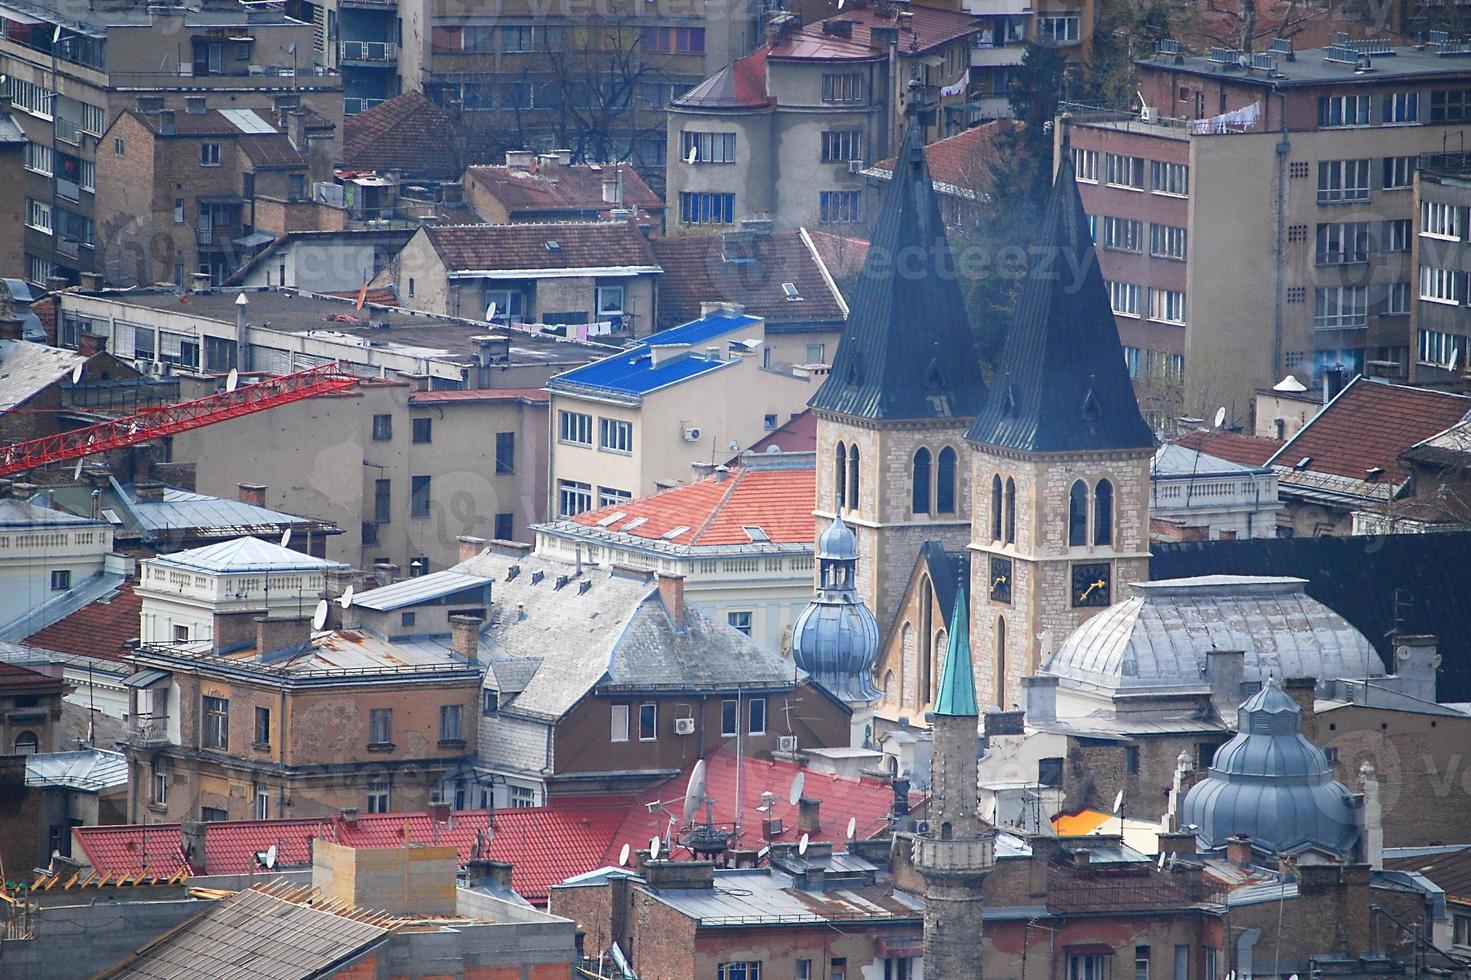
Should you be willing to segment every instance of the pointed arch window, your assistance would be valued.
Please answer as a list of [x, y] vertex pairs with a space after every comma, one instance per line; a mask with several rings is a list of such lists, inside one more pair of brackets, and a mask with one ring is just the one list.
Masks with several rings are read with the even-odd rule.
[[938, 455], [936, 463], [935, 486], [935, 511], [941, 514], [954, 514], [956, 510], [956, 486], [957, 454], [952, 447], [944, 447]]
[[932, 673], [934, 652], [933, 595], [933, 588], [929, 575], [923, 575], [921, 579], [920, 596], [920, 627], [921, 647], [919, 660], [918, 701], [921, 705], [932, 700]]
[[998, 616], [996, 628], [996, 662], [995, 685], [995, 704], [1004, 708], [1005, 702], [1006, 669], [1007, 663], [1007, 626], [1004, 616]]
[[849, 448], [848, 471], [848, 485], [847, 506], [852, 509], [858, 509], [860, 500], [860, 489], [859, 470], [860, 456], [858, 447], [854, 445]]
[[1005, 543], [1010, 544], [1016, 543], [1016, 489], [1014, 479], [1008, 477], [1005, 487]]
[[1069, 493], [1068, 514], [1068, 546], [1083, 546], [1087, 544], [1088, 486], [1083, 480], [1077, 480], [1072, 485]]
[[1101, 479], [1094, 488], [1094, 545], [1111, 545], [1113, 541], [1114, 504], [1112, 484], [1108, 479]]
[[991, 518], [992, 526], [991, 537], [993, 541], [1001, 540], [1003, 532], [1003, 496], [1002, 481], [1000, 475], [993, 475], [991, 494]]
[[840, 441], [836, 444], [835, 492], [835, 502], [837, 509], [841, 510], [846, 503], [847, 477], [846, 473], [847, 451], [845, 444]]
[[926, 514], [930, 513], [931, 455], [928, 449], [922, 447], [915, 452], [912, 461], [912, 501], [911, 506], [913, 514]]

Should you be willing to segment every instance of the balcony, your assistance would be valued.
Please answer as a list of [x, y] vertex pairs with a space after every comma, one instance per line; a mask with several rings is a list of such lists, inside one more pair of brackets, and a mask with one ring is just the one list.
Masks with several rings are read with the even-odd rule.
[[379, 98], [368, 98], [344, 97], [344, 115], [349, 116], [357, 114], [380, 104], [386, 100]]
[[364, 64], [372, 66], [385, 66], [397, 62], [398, 44], [388, 41], [343, 41], [339, 43], [339, 62], [343, 64]]
[[1019, 43], [1014, 45], [978, 44], [971, 49], [970, 63], [972, 67], [1009, 67], [1021, 65], [1025, 51], [1025, 46]]
[[128, 723], [127, 739], [129, 744], [138, 748], [150, 748], [171, 744], [167, 733], [168, 723], [167, 714], [140, 714], [132, 717]]
[[995, 865], [995, 843], [994, 836], [966, 839], [954, 839], [948, 840], [926, 835], [915, 835], [913, 842], [912, 858], [916, 867], [925, 872], [960, 874], [985, 872]]

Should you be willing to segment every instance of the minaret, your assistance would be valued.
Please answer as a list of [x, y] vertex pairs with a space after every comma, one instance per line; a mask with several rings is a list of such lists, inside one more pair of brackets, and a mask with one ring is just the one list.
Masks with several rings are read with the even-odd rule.
[[855, 533], [860, 558], [858, 592], [885, 629], [892, 620], [919, 550], [926, 540], [938, 540], [953, 551], [963, 548], [969, 536], [969, 472], [964, 463], [964, 432], [986, 398], [957, 273], [924, 155], [922, 117], [934, 109], [920, 87], [911, 89], [906, 128], [830, 373], [810, 403], [817, 417], [817, 498], [814, 513], [823, 521], [833, 518], [832, 502]]
[[994, 862], [994, 833], [982, 825], [978, 812], [978, 711], [969, 638], [966, 587], [963, 580], [957, 587], [944, 666], [941, 674], [932, 723], [933, 753], [927, 833], [915, 835], [912, 861], [925, 881], [924, 960], [926, 976], [937, 980], [978, 980], [981, 976], [983, 884]]
[[988, 400], [967, 433], [974, 498], [970, 542], [978, 691], [983, 702], [1009, 709], [1020, 702], [1020, 679], [1041, 668], [1045, 635], [1055, 646], [1093, 614], [1128, 595], [1128, 584], [1148, 578], [1149, 470], [1156, 440], [1139, 412], [1111, 307], [1074, 177], [1071, 154], [1065, 144], [1044, 219], [1040, 248], [1035, 248]]

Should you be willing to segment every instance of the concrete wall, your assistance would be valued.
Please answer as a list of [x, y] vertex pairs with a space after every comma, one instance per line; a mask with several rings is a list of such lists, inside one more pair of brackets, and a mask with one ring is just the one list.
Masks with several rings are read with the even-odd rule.
[[[26, 216], [26, 196], [27, 177], [24, 169], [26, 146], [22, 141], [11, 144], [0, 145], [0, 227], [11, 229], [14, 235], [21, 236]], [[0, 278], [23, 278], [25, 274], [23, 252], [16, 240], [12, 239], [12, 244], [0, 254]]]
[[36, 980], [70, 980], [94, 975], [203, 910], [203, 903], [186, 899], [144, 902], [115, 900], [117, 896], [111, 896], [96, 903], [43, 909], [36, 915], [32, 939], [0, 939], [0, 961], [8, 975]]

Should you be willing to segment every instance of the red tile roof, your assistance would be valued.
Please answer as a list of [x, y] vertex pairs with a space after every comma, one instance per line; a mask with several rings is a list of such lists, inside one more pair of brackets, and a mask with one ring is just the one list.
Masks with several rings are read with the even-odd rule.
[[549, 402], [549, 395], [545, 390], [537, 388], [510, 388], [506, 389], [462, 389], [411, 393], [409, 400], [410, 405], [523, 400], [538, 403]]
[[[754, 469], [748, 467], [733, 469], [725, 478], [711, 477], [642, 498], [574, 516], [572, 522], [590, 527], [619, 511], [627, 516], [605, 526], [606, 530], [649, 540], [663, 539], [677, 545], [698, 546], [751, 545], [752, 540], [742, 527], [760, 527], [774, 544], [813, 544], [816, 536], [812, 507], [815, 491], [815, 470], [811, 468]], [[681, 526], [687, 530], [666, 539], [667, 533]], [[632, 528], [627, 525], [640, 516], [646, 521]]]
[[1254, 467], [1261, 467], [1276, 452], [1281, 448], [1282, 443], [1272, 439], [1218, 430], [1197, 430], [1177, 439], [1177, 445], [1233, 462]]
[[1304, 458], [1311, 458], [1306, 470], [1362, 480], [1370, 468], [1381, 468], [1383, 482], [1401, 484], [1408, 475], [1398, 458], [1405, 450], [1462, 420], [1471, 409], [1471, 397], [1444, 392], [1380, 382], [1358, 377], [1280, 449], [1270, 462], [1291, 468]]
[[[535, 223], [504, 225], [428, 226], [423, 230], [449, 270], [524, 270], [608, 268], [612, 267], [657, 268], [657, 263], [647, 240], [639, 229], [625, 222]], [[556, 242], [556, 248], [548, 248], [548, 242]]]
[[65, 682], [59, 677], [54, 677], [30, 668], [0, 661], [0, 692], [7, 695], [22, 692], [62, 692]]
[[664, 203], [649, 187], [640, 175], [627, 164], [604, 167], [580, 165], [557, 166], [554, 170], [515, 168], [503, 165], [478, 165], [467, 168], [463, 178], [466, 184], [474, 183], [501, 202], [511, 215], [528, 213], [550, 217], [553, 211], [593, 211], [606, 214], [612, 206], [603, 198], [603, 182], [621, 173], [623, 207], [637, 207], [646, 211], [662, 211]]
[[808, 236], [815, 250], [831, 275], [840, 281], [849, 279], [859, 273], [867, 254], [869, 242], [860, 238], [838, 235], [830, 232], [808, 229]]
[[[875, 27], [899, 27], [898, 50], [902, 53], [923, 53], [980, 30], [980, 21], [975, 15], [917, 5], [905, 6], [912, 15], [907, 26], [898, 19], [898, 5], [877, 5], [855, 0], [836, 15], [806, 26], [771, 47], [769, 57], [785, 59], [847, 60], [882, 55], [887, 46], [873, 42], [872, 33]], [[824, 33], [823, 22], [846, 21], [852, 24], [851, 39]]]
[[768, 95], [766, 82], [767, 68], [766, 64], [767, 48], [760, 48], [751, 54], [724, 67], [676, 100], [675, 104], [681, 107], [709, 110], [746, 110], [763, 108], [773, 104], [776, 100]]
[[[839, 330], [847, 314], [814, 249], [809, 247], [800, 229], [728, 238], [717, 235], [656, 239], [650, 243], [664, 273], [658, 283], [658, 326], [660, 330], [699, 318], [702, 303], [725, 302], [740, 304], [747, 314], [764, 318], [769, 324], [802, 323], [827, 323]], [[798, 291], [799, 300], [788, 300], [783, 284], [792, 283]]]
[[[391, 307], [399, 306], [398, 298], [394, 287], [369, 288], [364, 295], [364, 304]], [[356, 302], [361, 291], [356, 289], [350, 291], [330, 292], [325, 294], [333, 297], [350, 299]]]
[[[997, 146], [999, 139], [1016, 125], [1010, 120], [992, 120], [930, 144], [924, 147], [925, 159], [934, 183], [981, 195], [989, 191], [992, 184], [990, 163], [997, 157]], [[891, 178], [897, 159], [891, 157], [874, 165], [872, 169], [881, 172], [885, 179]]]
[[[784, 453], [816, 452], [816, 418], [811, 409], [807, 409], [751, 445], [745, 452], [763, 454], [770, 452], [774, 447]], [[730, 465], [738, 465], [740, 456], [730, 461]]]
[[460, 177], [466, 163], [491, 162], [503, 155], [504, 134], [496, 134], [456, 121], [448, 111], [419, 92], [408, 92], [345, 119], [339, 161], [345, 167], [370, 171], [400, 170], [415, 177], [425, 179], [453, 180]]
[[128, 651], [124, 646], [126, 642], [139, 636], [142, 599], [135, 594], [132, 582], [125, 582], [110, 596], [89, 604], [26, 638], [28, 645], [59, 653], [87, 656], [120, 661]]

